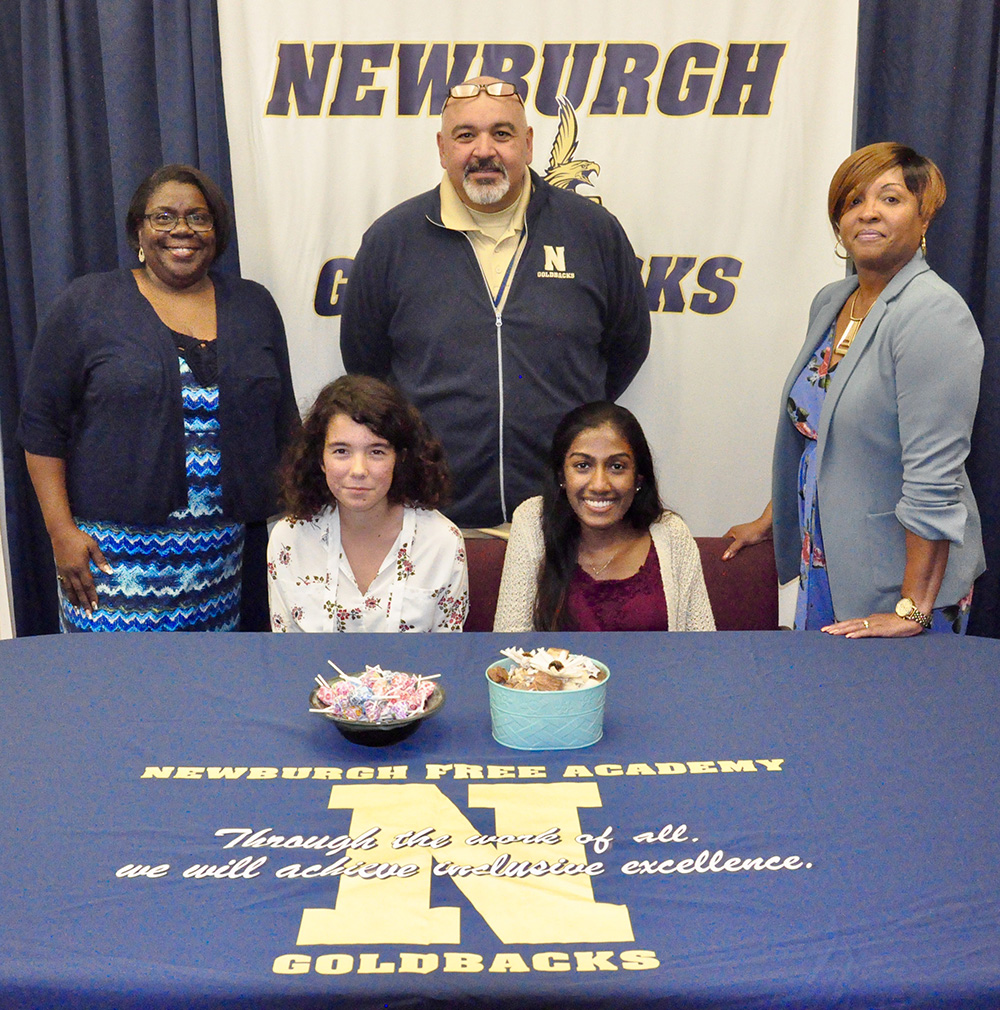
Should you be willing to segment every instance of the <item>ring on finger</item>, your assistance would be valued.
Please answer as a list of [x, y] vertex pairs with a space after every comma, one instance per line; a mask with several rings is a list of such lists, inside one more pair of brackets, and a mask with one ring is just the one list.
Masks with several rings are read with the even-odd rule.
[[866, 630], [870, 629], [870, 624], [868, 619], [864, 619], [863, 623]]

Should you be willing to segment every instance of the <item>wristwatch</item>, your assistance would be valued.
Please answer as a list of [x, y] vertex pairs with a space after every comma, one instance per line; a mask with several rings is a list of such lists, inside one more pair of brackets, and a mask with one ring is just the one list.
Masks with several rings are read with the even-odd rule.
[[904, 619], [913, 621], [921, 625], [925, 630], [930, 628], [932, 624], [932, 618], [918, 610], [913, 600], [904, 597], [899, 600], [895, 606], [895, 613], [900, 617]]

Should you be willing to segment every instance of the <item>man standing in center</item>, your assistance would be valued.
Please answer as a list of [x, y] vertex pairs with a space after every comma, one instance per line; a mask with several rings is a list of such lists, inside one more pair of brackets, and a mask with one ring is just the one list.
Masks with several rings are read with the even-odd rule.
[[483, 76], [450, 88], [437, 141], [445, 176], [439, 186], [388, 211], [366, 231], [347, 286], [341, 324], [341, 351], [346, 370], [395, 382], [418, 408], [446, 448], [457, 495], [447, 514], [462, 527], [490, 526], [506, 522], [520, 502], [540, 492], [551, 435], [564, 413], [583, 402], [616, 398], [625, 390], [649, 352], [650, 320], [638, 263], [622, 227], [604, 208], [569, 191], [552, 187], [530, 170], [533, 135], [514, 84]]

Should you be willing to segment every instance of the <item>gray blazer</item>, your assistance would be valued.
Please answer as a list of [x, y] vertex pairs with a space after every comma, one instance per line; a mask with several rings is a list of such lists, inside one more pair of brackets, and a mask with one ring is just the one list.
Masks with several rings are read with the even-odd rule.
[[[872, 306], [850, 349], [833, 372], [818, 426], [817, 465], [821, 525], [835, 615], [841, 620], [891, 611], [899, 598], [905, 563], [905, 529], [925, 539], [951, 541], [947, 570], [935, 605], [957, 604], [985, 568], [979, 514], [964, 468], [978, 399], [984, 345], [970, 311], [959, 294], [930, 269], [919, 252], [893, 278]], [[774, 541], [778, 574], [783, 582], [797, 576], [801, 551], [798, 517], [798, 467], [805, 440], [789, 421], [786, 408], [790, 388], [859, 281], [853, 277], [823, 287], [812, 303], [806, 341], [784, 384], [772, 471]]]

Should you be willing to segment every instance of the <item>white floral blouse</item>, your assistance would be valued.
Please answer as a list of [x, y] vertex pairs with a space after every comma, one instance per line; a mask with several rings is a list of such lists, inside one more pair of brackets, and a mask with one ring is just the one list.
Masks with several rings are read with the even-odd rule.
[[273, 632], [461, 632], [468, 610], [468, 576], [464, 541], [459, 530], [438, 511], [405, 508], [402, 528], [366, 593], [361, 593], [341, 544], [339, 515], [335, 508], [327, 508], [312, 520], [281, 519], [272, 530], [268, 546], [268, 584], [271, 625]]

